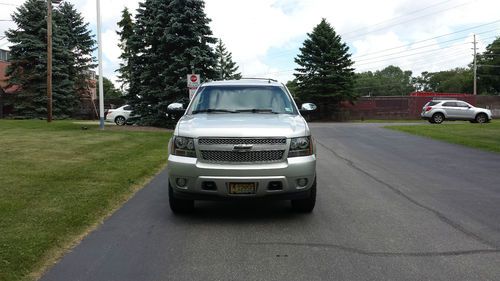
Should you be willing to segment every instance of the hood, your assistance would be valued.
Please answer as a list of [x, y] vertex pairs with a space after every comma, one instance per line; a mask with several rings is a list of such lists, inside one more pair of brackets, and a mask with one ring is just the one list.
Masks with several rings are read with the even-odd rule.
[[309, 135], [309, 129], [304, 119], [299, 115], [277, 114], [255, 113], [231, 113], [227, 114], [211, 113], [204, 114], [186, 115], [179, 120], [174, 134], [181, 136], [197, 138], [202, 137], [275, 137], [279, 136], [288, 138]]

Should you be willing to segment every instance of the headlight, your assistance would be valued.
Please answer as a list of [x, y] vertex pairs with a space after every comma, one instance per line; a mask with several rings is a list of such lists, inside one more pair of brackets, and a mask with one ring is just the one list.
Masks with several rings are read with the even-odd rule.
[[174, 136], [172, 153], [173, 155], [189, 157], [196, 157], [196, 154], [194, 148], [194, 140], [191, 138], [176, 136]]
[[295, 157], [312, 155], [313, 151], [313, 148], [312, 141], [311, 137], [301, 137], [297, 138], [292, 138], [290, 144], [290, 149], [288, 155], [288, 157]]

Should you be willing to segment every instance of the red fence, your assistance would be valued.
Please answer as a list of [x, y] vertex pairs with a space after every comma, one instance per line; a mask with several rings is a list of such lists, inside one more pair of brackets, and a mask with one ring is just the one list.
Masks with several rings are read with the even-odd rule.
[[418, 95], [408, 96], [400, 96], [396, 97], [392, 96], [378, 97], [363, 97], [359, 99], [353, 104], [344, 101], [341, 106], [342, 115], [341, 119], [348, 120], [373, 119], [419, 119], [423, 106], [428, 102], [433, 99], [434, 96], [439, 97], [456, 98], [467, 102], [475, 106], [483, 107], [491, 109], [495, 116], [500, 116], [496, 112], [500, 113], [500, 96], [477, 96], [465, 94], [449, 94], [428, 96], [420, 93]]

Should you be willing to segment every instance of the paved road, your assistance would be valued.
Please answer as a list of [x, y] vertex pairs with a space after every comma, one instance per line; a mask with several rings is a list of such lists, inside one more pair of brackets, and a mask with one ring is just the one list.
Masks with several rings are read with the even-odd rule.
[[311, 124], [312, 129], [318, 141], [318, 203], [312, 215], [291, 214], [287, 202], [253, 203], [215, 203], [205, 202], [198, 204], [196, 214], [180, 217], [172, 215], [168, 209], [165, 172], [157, 177], [47, 273], [41, 280], [358, 280], [500, 280], [500, 155], [484, 152], [382, 129], [377, 124]]

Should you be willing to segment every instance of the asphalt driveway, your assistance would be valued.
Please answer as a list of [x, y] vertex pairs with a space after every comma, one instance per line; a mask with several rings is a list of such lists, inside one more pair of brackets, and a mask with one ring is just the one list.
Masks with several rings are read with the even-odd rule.
[[167, 174], [163, 172], [44, 275], [43, 280], [500, 280], [500, 155], [382, 129], [378, 124], [318, 124], [310, 124], [318, 144], [318, 199], [316, 209], [309, 215], [291, 213], [288, 202], [244, 203], [222, 203], [200, 202], [194, 215], [175, 216], [169, 211], [166, 185]]

